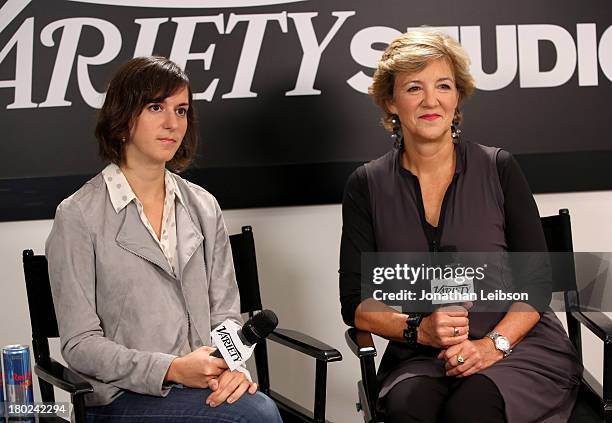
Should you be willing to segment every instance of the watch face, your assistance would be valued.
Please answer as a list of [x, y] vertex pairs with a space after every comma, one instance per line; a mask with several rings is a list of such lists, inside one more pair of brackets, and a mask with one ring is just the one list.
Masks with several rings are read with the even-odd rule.
[[508, 339], [502, 336], [498, 336], [495, 342], [497, 349], [504, 351], [508, 351], [510, 349], [510, 345]]

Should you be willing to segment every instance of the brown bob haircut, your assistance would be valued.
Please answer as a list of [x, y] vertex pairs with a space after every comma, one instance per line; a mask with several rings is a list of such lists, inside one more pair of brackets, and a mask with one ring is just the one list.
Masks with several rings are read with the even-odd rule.
[[183, 70], [173, 62], [166, 58], [157, 56], [133, 58], [119, 68], [110, 81], [104, 103], [99, 113], [95, 133], [99, 146], [99, 153], [102, 158], [118, 165], [124, 161], [124, 143], [129, 137], [131, 127], [145, 106], [150, 103], [160, 102], [184, 87], [188, 87], [189, 105], [187, 112], [187, 128], [185, 136], [179, 148], [172, 159], [166, 165], [172, 170], [178, 172], [185, 170], [194, 158], [197, 147], [197, 126], [189, 78]]

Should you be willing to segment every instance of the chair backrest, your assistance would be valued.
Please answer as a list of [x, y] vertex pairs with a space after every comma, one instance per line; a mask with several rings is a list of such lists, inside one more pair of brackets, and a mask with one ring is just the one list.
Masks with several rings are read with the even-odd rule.
[[571, 341], [577, 351], [580, 361], [582, 361], [581, 334], [580, 324], [572, 314], [572, 310], [580, 306], [576, 280], [575, 262], [573, 254], [573, 247], [570, 215], [568, 209], [560, 209], [558, 215], [542, 217], [541, 221], [545, 236], [549, 252], [551, 252], [550, 259], [553, 284], [553, 292], [563, 292], [568, 334]]
[[35, 361], [38, 362], [42, 359], [49, 358], [49, 351], [48, 338], [54, 338], [59, 337], [58, 327], [53, 302], [48, 273], [47, 261], [45, 255], [34, 255], [33, 250], [23, 250], [23, 263], [32, 332], [32, 344]]
[[[252, 226], [243, 226], [239, 234], [230, 235], [230, 240], [237, 282], [240, 295], [241, 309], [241, 313], [248, 313], [251, 318], [255, 312], [262, 310], [262, 306], [260, 292], [254, 240]], [[268, 394], [270, 385], [269, 378], [269, 371], [267, 355], [267, 345], [265, 339], [257, 343], [254, 353], [257, 372], [257, 379], [259, 387], [262, 392]]]
[[243, 226], [241, 233], [229, 236], [230, 240], [237, 282], [240, 294], [241, 304], [241, 313], [248, 313], [252, 315], [253, 312], [262, 310], [262, 306], [260, 292], [254, 240], [253, 234], [251, 226]]
[[568, 209], [561, 209], [557, 215], [542, 217], [541, 221], [549, 253], [554, 253], [550, 255], [553, 283], [553, 292], [561, 292], [576, 291], [576, 286], [575, 263], [573, 257], [573, 247], [570, 215]]

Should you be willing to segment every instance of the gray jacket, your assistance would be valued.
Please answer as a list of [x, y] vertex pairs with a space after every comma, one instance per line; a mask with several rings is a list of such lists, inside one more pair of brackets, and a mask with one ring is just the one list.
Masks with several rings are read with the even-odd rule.
[[176, 203], [177, 246], [179, 267], [175, 278], [164, 255], [141, 221], [136, 206], [133, 202], [118, 213], [113, 209], [103, 177], [99, 173], [74, 194], [62, 202], [57, 209], [54, 223], [46, 245], [50, 279], [60, 333], [62, 354], [69, 366], [84, 376], [94, 387], [94, 393], [88, 395], [85, 402], [89, 406], [108, 404], [124, 390], [158, 396], [166, 396], [169, 388], [161, 385], [171, 362], [192, 338], [195, 347], [211, 344], [210, 330], [229, 317], [240, 322], [239, 297], [228, 236], [218, 203], [212, 195], [200, 187], [173, 174], [186, 206]]

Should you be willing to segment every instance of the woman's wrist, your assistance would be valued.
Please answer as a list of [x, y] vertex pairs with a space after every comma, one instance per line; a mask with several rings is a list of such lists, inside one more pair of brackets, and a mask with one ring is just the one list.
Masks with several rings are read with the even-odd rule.
[[428, 345], [426, 342], [425, 337], [425, 333], [423, 329], [423, 322], [427, 319], [429, 319], [429, 316], [426, 316], [421, 319], [421, 321], [419, 325], [416, 329], [416, 335], [417, 333], [416, 339], [416, 343], [419, 344], [424, 345]]
[[180, 366], [180, 362], [181, 358], [177, 356], [171, 363], [164, 379], [164, 382], [178, 383], [178, 367]]

